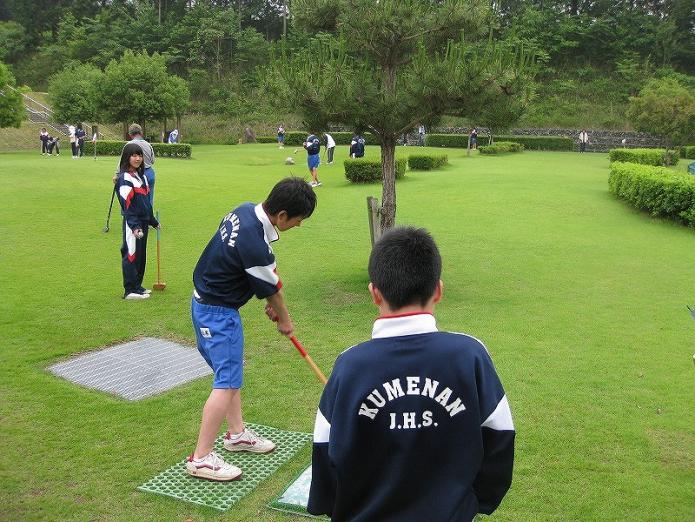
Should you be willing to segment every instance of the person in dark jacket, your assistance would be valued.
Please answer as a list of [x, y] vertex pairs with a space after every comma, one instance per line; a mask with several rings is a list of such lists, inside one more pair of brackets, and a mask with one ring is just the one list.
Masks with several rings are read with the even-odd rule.
[[142, 286], [146, 265], [146, 252], [149, 227], [161, 228], [154, 215], [149, 197], [149, 185], [144, 171], [143, 150], [137, 143], [127, 143], [124, 148], [121, 155], [119, 171], [115, 189], [117, 193], [123, 216], [122, 235], [123, 240], [121, 247], [124, 299], [129, 300], [140, 300], [149, 298], [151, 291]]
[[508, 400], [484, 343], [471, 335], [438, 331], [433, 310], [442, 297], [441, 260], [435, 241], [425, 230], [410, 227], [388, 230], [374, 246], [369, 260], [370, 294], [380, 314], [372, 328], [372, 339], [349, 348], [338, 357], [319, 404], [313, 435], [312, 478], [307, 509], [310, 514], [328, 514], [333, 522], [350, 521], [408, 522], [433, 521], [471, 521], [477, 513], [491, 514], [511, 487], [515, 433]]

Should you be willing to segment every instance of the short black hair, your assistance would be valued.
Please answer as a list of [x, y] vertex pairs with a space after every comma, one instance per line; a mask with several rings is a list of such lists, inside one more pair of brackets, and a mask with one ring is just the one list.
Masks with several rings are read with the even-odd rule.
[[316, 194], [306, 181], [298, 177], [289, 177], [283, 179], [274, 186], [263, 204], [264, 209], [271, 215], [275, 215], [282, 211], [286, 211], [288, 218], [298, 217], [307, 218], [311, 216], [316, 206]]
[[432, 236], [424, 228], [406, 227], [396, 227], [384, 233], [380, 239], [375, 243], [370, 256], [368, 270], [371, 283], [379, 290], [392, 310], [397, 310], [406, 306], [416, 304], [425, 305], [434, 294], [441, 276], [442, 261], [438, 248]]
[[[137, 154], [143, 156], [142, 148], [138, 144], [134, 143], [127, 143], [124, 147], [122, 153], [119, 166], [121, 172], [125, 172], [129, 170], [130, 166], [129, 160], [132, 155]], [[144, 175], [144, 160], [138, 169], [138, 172], [141, 176]]]

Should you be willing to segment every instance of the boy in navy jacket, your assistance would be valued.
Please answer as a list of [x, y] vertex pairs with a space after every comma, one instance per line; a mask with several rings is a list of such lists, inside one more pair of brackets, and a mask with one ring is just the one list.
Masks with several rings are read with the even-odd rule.
[[333, 521], [470, 521], [478, 513], [492, 514], [511, 485], [515, 434], [509, 404], [484, 343], [469, 335], [438, 331], [433, 313], [442, 296], [441, 259], [435, 242], [424, 229], [396, 228], [388, 232], [375, 244], [369, 262], [370, 294], [380, 313], [373, 326], [372, 339], [348, 349], [339, 356], [323, 393], [315, 421], [311, 485], [308, 503], [308, 513], [330, 515]]

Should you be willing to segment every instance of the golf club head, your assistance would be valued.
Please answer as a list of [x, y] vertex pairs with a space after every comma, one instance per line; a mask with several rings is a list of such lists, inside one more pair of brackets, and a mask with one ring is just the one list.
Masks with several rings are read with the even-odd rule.
[[154, 283], [152, 289], [158, 291], [164, 291], [166, 287], [166, 283], [162, 282], [156, 282], [158, 283]]
[[109, 226], [106, 226], [102, 229], [103, 233], [108, 233], [110, 229]]
[[692, 316], [695, 318], [695, 309], [690, 306], [691, 305], [686, 305]]

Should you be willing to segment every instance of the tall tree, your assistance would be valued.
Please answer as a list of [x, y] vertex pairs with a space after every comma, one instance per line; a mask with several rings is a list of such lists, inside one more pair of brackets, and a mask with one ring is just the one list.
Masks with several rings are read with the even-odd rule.
[[21, 94], [13, 89], [15, 80], [9, 69], [4, 63], [0, 62], [0, 128], [9, 127], [14, 127], [19, 128], [25, 116], [25, 110]]
[[382, 176], [382, 229], [395, 225], [396, 205], [395, 176], [395, 148], [397, 140], [420, 123], [431, 126], [445, 113], [467, 114], [473, 110], [479, 94], [495, 86], [507, 96], [514, 96], [522, 78], [530, 68], [529, 58], [505, 48], [487, 39], [491, 17], [488, 0], [449, 0], [438, 2], [424, 2], [420, 0], [382, 0], [376, 3], [370, 0], [296, 0], [292, 3], [297, 23], [308, 31], [321, 32], [307, 48], [294, 52], [287, 51], [274, 62], [268, 82], [272, 91], [290, 107], [300, 110], [311, 131], [323, 130], [330, 123], [344, 124], [359, 130], [368, 129], [378, 138], [381, 146]]
[[96, 89], [98, 83], [102, 75], [101, 71], [95, 67], [87, 64], [70, 66], [50, 78], [48, 93], [56, 119], [60, 122], [68, 122], [72, 123], [83, 122], [94, 122], [99, 120], [99, 116]]
[[105, 120], [112, 123], [121, 122], [125, 125], [128, 121], [139, 122], [144, 127], [147, 121], [160, 121], [181, 112], [188, 102], [188, 89], [175, 77], [167, 73], [164, 58], [157, 54], [150, 56], [145, 53], [137, 54], [127, 50], [119, 61], [114, 60], [107, 66], [102, 76], [97, 83], [97, 92], [99, 109]]
[[668, 148], [695, 143], [695, 95], [671, 77], [658, 80], [652, 80], [641, 90], [639, 96], [631, 98], [628, 112], [628, 116], [637, 130], [661, 135], [665, 140]]

